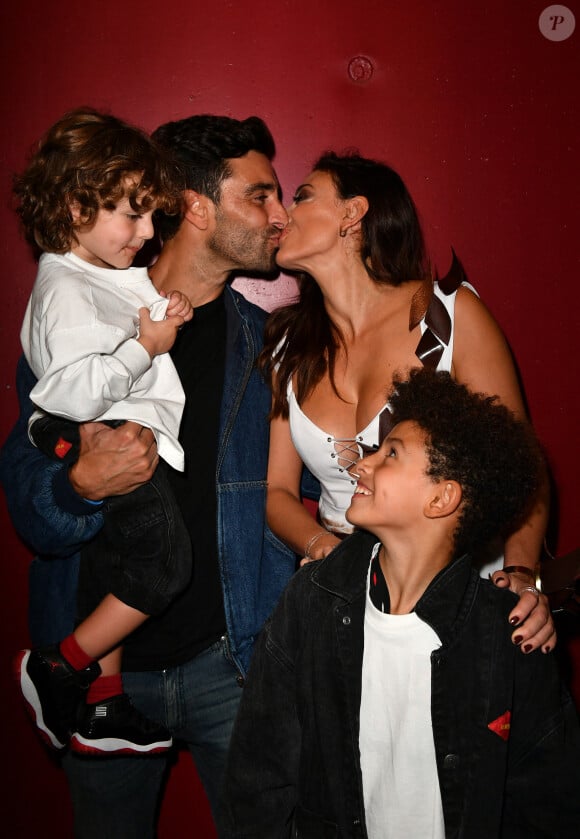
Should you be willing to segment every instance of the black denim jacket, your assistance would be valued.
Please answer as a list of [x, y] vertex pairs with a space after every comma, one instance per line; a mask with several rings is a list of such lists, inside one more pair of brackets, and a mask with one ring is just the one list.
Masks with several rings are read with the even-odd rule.
[[[303, 567], [289, 584], [271, 620], [265, 626], [255, 652], [234, 731], [226, 774], [220, 828], [221, 839], [267, 839], [271, 837], [366, 837], [358, 740], [366, 578], [374, 537], [361, 531], [346, 539], [326, 560]], [[525, 655], [511, 643], [508, 616], [516, 597], [484, 580], [472, 569], [467, 556], [442, 569], [418, 602], [415, 612], [438, 633], [443, 645], [432, 654], [432, 721], [447, 839], [495, 839], [577, 838], [580, 834], [580, 734], [577, 712], [567, 691], [563, 688], [554, 657], [537, 652]]]

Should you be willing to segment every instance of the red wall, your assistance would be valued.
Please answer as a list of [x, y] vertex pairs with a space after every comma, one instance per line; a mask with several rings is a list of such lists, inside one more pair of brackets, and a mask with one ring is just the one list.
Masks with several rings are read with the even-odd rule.
[[[363, 154], [384, 158], [402, 173], [419, 207], [434, 264], [444, 273], [454, 245], [471, 279], [502, 325], [518, 360], [533, 419], [547, 449], [558, 489], [551, 546], [565, 552], [578, 544], [577, 527], [580, 498], [576, 441], [580, 403], [578, 384], [578, 174], [578, 80], [580, 76], [579, 28], [568, 40], [553, 43], [541, 34], [537, 19], [548, 2], [489, 0], [485, 3], [372, 0], [289, 0], [275, 4], [261, 0], [214, 0], [209, 4], [169, 0], [165, 4], [131, 0], [85, 4], [33, 0], [2, 6], [0, 68], [3, 85], [0, 126], [0, 251], [5, 289], [0, 330], [2, 355], [0, 437], [3, 441], [16, 416], [14, 370], [19, 351], [18, 330], [35, 271], [10, 208], [10, 175], [22, 167], [28, 149], [43, 131], [66, 110], [81, 103], [105, 108], [150, 130], [165, 121], [203, 112], [223, 113], [242, 118], [255, 113], [265, 118], [278, 141], [277, 169], [287, 197], [322, 149], [357, 146]], [[12, 653], [26, 642], [26, 578], [29, 555], [14, 536], [1, 500], [4, 572], [0, 653], [5, 754], [11, 757], [5, 812], [15, 836], [70, 836], [65, 783], [29, 727], [8, 675]], [[204, 807], [188, 758], [183, 756], [170, 781], [161, 822], [161, 839], [193, 832], [203, 838], [213, 836]], [[293, 293], [293, 281], [284, 277], [272, 284], [238, 281], [243, 291], [269, 309]], [[347, 70], [352, 59], [361, 55], [370, 59], [373, 74], [369, 81], [352, 81]], [[52, 835], [47, 824], [57, 812], [59, 823]], [[580, 5], [568, 2], [580, 24]]]

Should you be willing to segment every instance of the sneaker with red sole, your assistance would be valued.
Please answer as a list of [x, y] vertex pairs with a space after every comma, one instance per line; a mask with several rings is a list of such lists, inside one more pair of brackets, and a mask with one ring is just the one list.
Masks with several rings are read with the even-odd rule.
[[144, 716], [131, 702], [127, 694], [120, 694], [100, 702], [79, 707], [77, 714], [77, 725], [71, 735], [70, 746], [72, 751], [83, 754], [101, 755], [122, 754], [154, 754], [167, 751], [172, 745], [172, 737], [168, 730]]
[[22, 650], [15, 659], [15, 673], [28, 709], [44, 741], [54, 749], [61, 750], [67, 746], [75, 720], [79, 704], [84, 702], [86, 693], [90, 685], [100, 674], [100, 666], [95, 662], [83, 671], [76, 671], [61, 654], [58, 645], [31, 650]]

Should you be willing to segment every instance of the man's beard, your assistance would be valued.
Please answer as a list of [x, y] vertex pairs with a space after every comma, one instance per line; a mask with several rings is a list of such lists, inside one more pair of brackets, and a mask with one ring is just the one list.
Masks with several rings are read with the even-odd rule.
[[217, 228], [208, 244], [211, 251], [232, 264], [232, 270], [244, 270], [253, 272], [270, 273], [277, 268], [275, 258], [278, 248], [273, 246], [271, 238], [279, 232], [274, 226], [259, 230], [250, 229], [234, 222], [227, 220], [222, 215], [222, 222], [218, 224]]

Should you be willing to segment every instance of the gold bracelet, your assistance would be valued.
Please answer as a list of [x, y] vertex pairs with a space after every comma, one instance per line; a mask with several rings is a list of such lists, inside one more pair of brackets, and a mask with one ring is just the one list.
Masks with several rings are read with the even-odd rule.
[[506, 574], [515, 573], [520, 573], [529, 576], [538, 591], [542, 592], [542, 585], [539, 570], [539, 565], [536, 569], [532, 569], [526, 566], [516, 565], [508, 566], [501, 569]]
[[306, 558], [312, 559], [310, 554], [310, 550], [317, 540], [326, 534], [329, 531], [322, 530], [309, 539], [306, 545], [303, 556]]
[[536, 577], [536, 571], [526, 566], [516, 565], [511, 565], [513, 566], [508, 566], [501, 569], [503, 572], [508, 574], [513, 573], [518, 573], [525, 574], [535, 581]]

